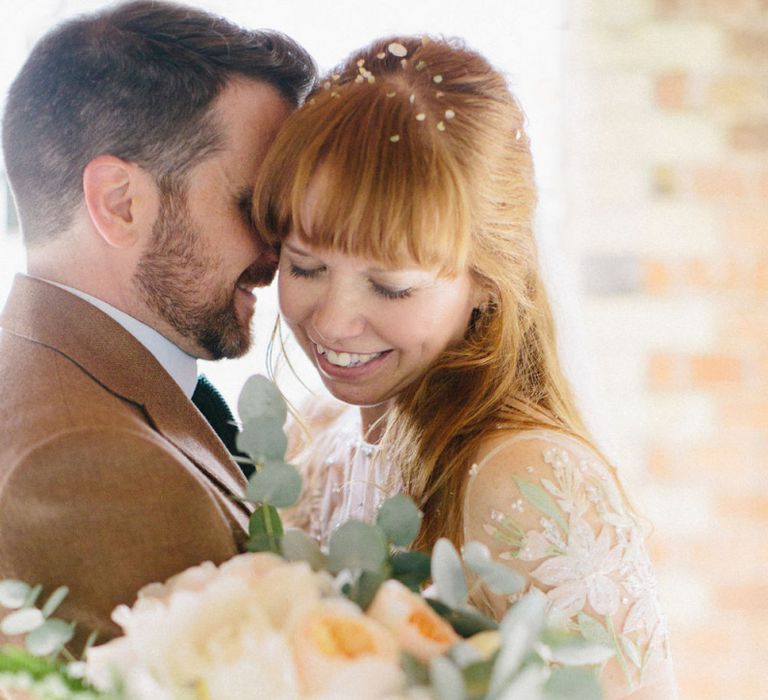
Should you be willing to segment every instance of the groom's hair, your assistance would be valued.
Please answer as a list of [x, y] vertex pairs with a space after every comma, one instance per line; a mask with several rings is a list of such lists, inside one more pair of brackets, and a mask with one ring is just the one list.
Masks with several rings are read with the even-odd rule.
[[18, 209], [27, 246], [50, 240], [71, 224], [75, 208], [83, 200], [82, 173], [89, 160], [106, 153], [136, 163], [152, 174], [163, 192], [183, 183], [189, 169], [216, 149], [221, 138], [212, 114], [212, 103], [230, 80], [240, 77], [259, 80], [274, 87], [289, 102], [298, 106], [315, 81], [315, 65], [308, 53], [293, 40], [275, 31], [250, 31], [196, 8], [152, 0], [140, 0], [69, 20], [48, 33], [37, 43], [10, 89], [3, 120], [3, 145], [5, 165]]

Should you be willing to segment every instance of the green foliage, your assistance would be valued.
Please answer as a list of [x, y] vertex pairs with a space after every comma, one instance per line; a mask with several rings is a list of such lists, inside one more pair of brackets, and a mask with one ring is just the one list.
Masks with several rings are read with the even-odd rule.
[[255, 510], [249, 521], [249, 538], [246, 544], [247, 550], [253, 552], [267, 551], [280, 554], [280, 541], [284, 531], [281, 519], [275, 507], [270, 505], [262, 505]]
[[360, 521], [350, 520], [338, 527], [331, 537], [329, 544], [329, 568], [331, 572], [336, 573], [346, 569], [355, 572], [360, 570], [372, 572], [379, 572], [387, 559], [388, 551], [386, 537], [380, 528]]
[[285, 423], [287, 416], [287, 407], [283, 396], [273, 382], [263, 375], [253, 375], [246, 382], [242, 389], [238, 399], [238, 414], [244, 424], [253, 419], [265, 417], [275, 419], [281, 426]]
[[593, 672], [587, 669], [579, 668], [560, 667], [553, 670], [544, 687], [543, 700], [601, 700], [602, 694], [598, 680]]
[[289, 561], [306, 561], [314, 571], [324, 570], [328, 568], [328, 559], [327, 555], [323, 553], [318, 543], [303, 531], [298, 529], [288, 529], [284, 533], [281, 539], [281, 554]]
[[523, 589], [524, 583], [524, 578], [508, 567], [492, 559], [490, 552], [484, 544], [477, 542], [470, 542], [465, 545], [463, 552], [464, 562], [478, 577], [482, 579], [491, 590], [497, 593], [507, 595], [516, 593]]
[[246, 493], [247, 499], [254, 502], [267, 503], [279, 508], [289, 507], [297, 501], [300, 495], [302, 486], [301, 476], [294, 466], [280, 461], [270, 461], [250, 477]]
[[436, 543], [432, 553], [431, 571], [434, 584], [440, 600], [450, 607], [457, 609], [465, 606], [468, 598], [468, 589], [460, 556], [451, 542], [444, 538], [440, 538]]
[[377, 515], [376, 524], [383, 530], [388, 541], [392, 544], [399, 547], [407, 547], [411, 545], [420, 531], [423, 516], [412, 499], [402, 494], [398, 494], [386, 500], [381, 506]]
[[9, 579], [0, 582], [0, 606], [10, 609], [17, 609], [23, 607], [28, 598], [32, 589], [28, 584], [18, 580]]
[[429, 556], [421, 552], [415, 551], [406, 551], [402, 552], [395, 552], [392, 556], [390, 562], [393, 577], [415, 592], [420, 591], [422, 584], [429, 578], [430, 574], [431, 560]]

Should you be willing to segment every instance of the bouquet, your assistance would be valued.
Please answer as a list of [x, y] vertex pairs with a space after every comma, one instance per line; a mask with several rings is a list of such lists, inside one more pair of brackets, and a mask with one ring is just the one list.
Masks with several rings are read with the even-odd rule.
[[[11, 611], [0, 623], [3, 634], [23, 636], [25, 646], [0, 649], [0, 687], [20, 688], [40, 700], [78, 699], [129, 700], [246, 700], [259, 698], [331, 700], [387, 698], [453, 700], [600, 700], [601, 694], [594, 669], [613, 652], [574, 633], [547, 627], [545, 596], [536, 590], [521, 596], [498, 625], [470, 605], [472, 590], [481, 583], [500, 594], [517, 595], [523, 586], [519, 575], [493, 560], [484, 545], [468, 543], [460, 555], [448, 540], [439, 540], [431, 556], [408, 549], [421, 527], [421, 514], [410, 499], [400, 494], [384, 502], [374, 524], [351, 520], [336, 529], [325, 552], [303, 532], [284, 528], [277, 509], [294, 505], [301, 491], [301, 475], [284, 460], [287, 441], [283, 428], [288, 412], [279, 391], [267, 378], [256, 376], [248, 380], [237, 403], [243, 427], [237, 446], [251, 456], [256, 469], [245, 496], [256, 506], [250, 521], [248, 550], [217, 567], [209, 561], [142, 589], [133, 607], [119, 606], [112, 614], [124, 635], [99, 646], [91, 638], [81, 659], [72, 658], [66, 646], [74, 634], [74, 625], [53, 615], [68, 591], [59, 587], [38, 607], [41, 589], [19, 581], [0, 581], [0, 605]], [[429, 594], [421, 590], [431, 577]]]

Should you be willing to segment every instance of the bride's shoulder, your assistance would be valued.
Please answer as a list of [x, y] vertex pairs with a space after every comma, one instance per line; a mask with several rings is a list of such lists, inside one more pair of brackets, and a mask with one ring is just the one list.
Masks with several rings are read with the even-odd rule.
[[499, 502], [525, 503], [548, 509], [556, 505], [567, 512], [582, 511], [590, 504], [603, 512], [628, 513], [626, 498], [615, 471], [597, 449], [585, 440], [567, 433], [549, 429], [536, 429], [516, 432], [502, 430], [483, 443], [471, 468], [467, 491], [467, 505], [470, 509], [495, 507]]

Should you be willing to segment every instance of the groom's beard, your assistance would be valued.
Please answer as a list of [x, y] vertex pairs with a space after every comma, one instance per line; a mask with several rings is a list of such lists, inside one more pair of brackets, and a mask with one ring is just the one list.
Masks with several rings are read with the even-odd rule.
[[237, 315], [235, 303], [235, 286], [238, 281], [268, 284], [275, 272], [266, 266], [253, 265], [237, 280], [228, 281], [215, 278], [221, 268], [220, 261], [208, 251], [189, 216], [184, 195], [178, 192], [162, 195], [160, 209], [153, 231], [153, 240], [139, 262], [134, 281], [144, 303], [185, 338], [206, 351], [212, 359], [240, 357], [249, 349], [251, 342], [250, 317], [244, 321]]

